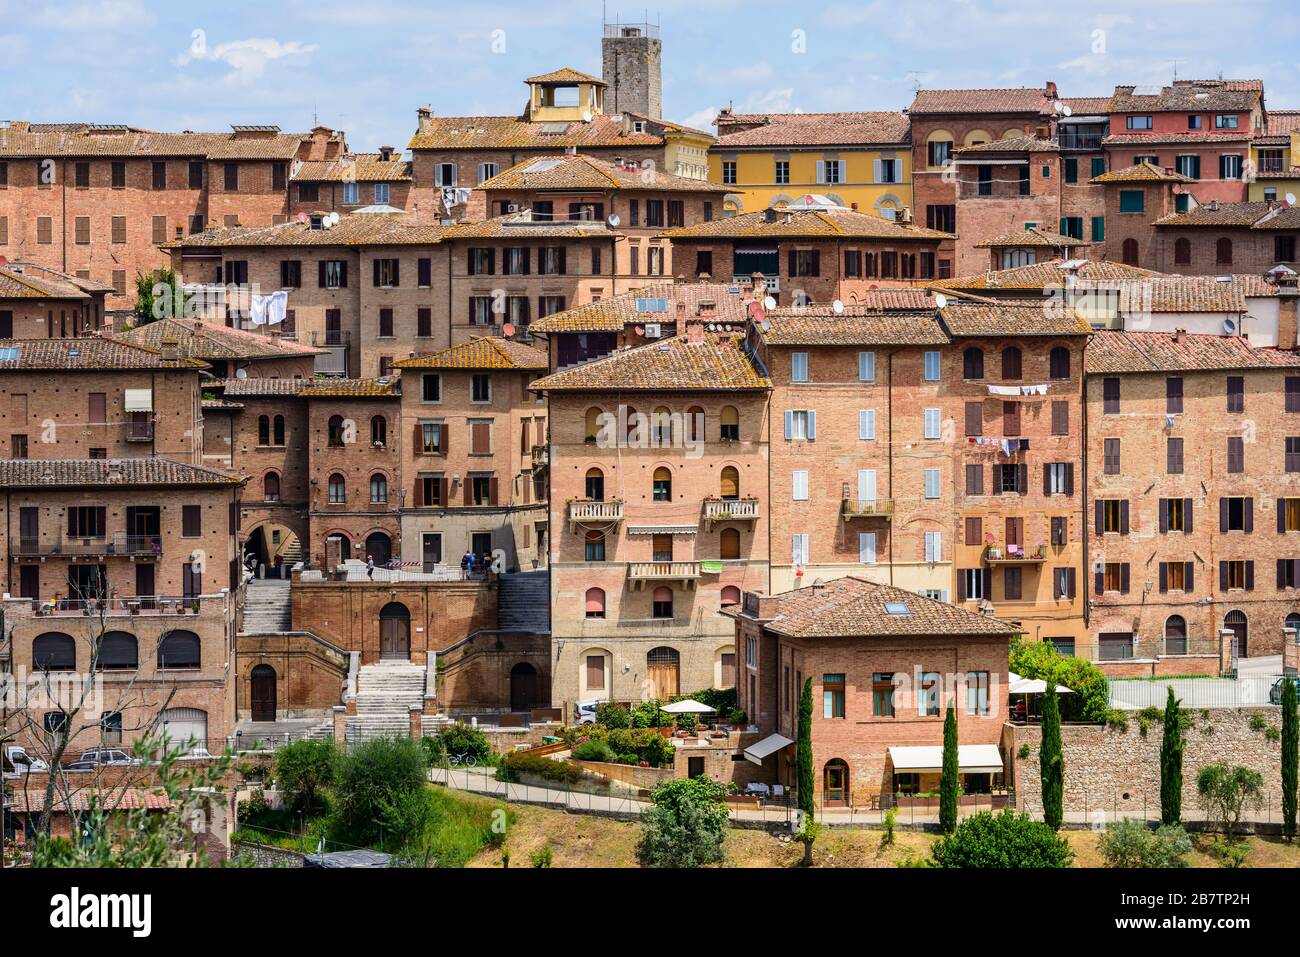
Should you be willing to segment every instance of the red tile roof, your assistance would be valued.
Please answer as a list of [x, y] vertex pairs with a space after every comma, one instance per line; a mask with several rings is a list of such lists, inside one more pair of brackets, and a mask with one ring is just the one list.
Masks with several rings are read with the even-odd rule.
[[485, 191], [502, 190], [569, 190], [584, 191], [637, 190], [714, 193], [725, 193], [729, 188], [702, 180], [685, 178], [661, 172], [653, 165], [644, 167], [634, 162], [621, 165], [586, 154], [560, 154], [532, 157], [502, 172], [477, 187]]
[[393, 362], [394, 367], [400, 369], [459, 369], [530, 370], [546, 370], [549, 366], [548, 357], [545, 351], [508, 339], [496, 337], [472, 337], [469, 341], [435, 352]]
[[315, 160], [302, 162], [296, 166], [291, 177], [294, 182], [399, 182], [412, 180], [412, 164], [397, 154], [384, 161], [378, 153], [358, 153], [348, 155], [332, 160]]
[[1112, 170], [1094, 177], [1088, 181], [1093, 184], [1165, 182], [1185, 184], [1194, 183], [1195, 180], [1145, 161], [1134, 165], [1116, 170]]
[[779, 114], [729, 114], [725, 112], [718, 117], [718, 137], [715, 150], [754, 148], [832, 146], [903, 145], [910, 142], [910, 124], [905, 114], [894, 112], [791, 113]]
[[659, 235], [675, 240], [696, 240], [740, 238], [803, 239], [826, 238], [830, 239], [849, 238], [934, 241], [954, 238], [951, 234], [885, 219], [879, 216], [846, 209], [802, 209], [792, 207], [785, 209], [767, 209], [666, 230]]
[[918, 90], [908, 111], [910, 115], [927, 114], [956, 114], [971, 113], [994, 114], [1047, 114], [1052, 112], [1052, 106], [1045, 87], [1033, 88], [936, 89]]
[[770, 381], [754, 366], [737, 337], [704, 333], [699, 341], [692, 342], [682, 335], [627, 350], [553, 373], [534, 382], [530, 388], [539, 391], [571, 392], [696, 391], [723, 392], [737, 390], [764, 391], [770, 388]]
[[1204, 112], [1213, 111], [1248, 112], [1258, 106], [1263, 94], [1262, 80], [1176, 80], [1172, 84], [1151, 92], [1132, 86], [1117, 86], [1110, 102], [1110, 112], [1115, 113], [1174, 112]]
[[0, 460], [0, 489], [97, 487], [102, 488], [173, 486], [213, 487], [239, 485], [246, 481], [211, 469], [158, 458], [132, 458], [128, 459], [46, 459]]
[[1300, 355], [1279, 350], [1254, 347], [1244, 337], [1164, 332], [1137, 332], [1102, 330], [1094, 333], [1085, 349], [1085, 368], [1088, 375], [1126, 373], [1189, 371], [1214, 371], [1283, 368], [1300, 368]]
[[125, 342], [161, 351], [164, 340], [175, 340], [181, 356], [207, 360], [288, 358], [325, 354], [327, 350], [315, 348], [278, 337], [218, 325], [194, 319], [162, 318], [119, 334], [118, 338]]

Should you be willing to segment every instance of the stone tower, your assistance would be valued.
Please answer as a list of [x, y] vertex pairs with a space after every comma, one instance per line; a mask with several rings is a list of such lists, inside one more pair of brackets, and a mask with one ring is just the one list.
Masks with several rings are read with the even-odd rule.
[[662, 117], [661, 80], [662, 50], [658, 25], [646, 24], [605, 23], [602, 45], [602, 77], [607, 84], [604, 107], [606, 113], [634, 112], [657, 120]]

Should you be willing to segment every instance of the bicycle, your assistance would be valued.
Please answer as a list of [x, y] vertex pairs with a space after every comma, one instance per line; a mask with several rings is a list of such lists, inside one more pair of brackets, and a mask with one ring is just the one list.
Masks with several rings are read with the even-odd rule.
[[448, 755], [448, 762], [450, 766], [471, 768], [477, 766], [477, 759], [473, 754], [467, 753], [456, 755], [457, 754]]

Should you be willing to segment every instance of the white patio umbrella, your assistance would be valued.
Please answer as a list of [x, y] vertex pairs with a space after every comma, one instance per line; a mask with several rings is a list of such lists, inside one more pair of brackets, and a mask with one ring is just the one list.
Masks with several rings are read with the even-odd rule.
[[672, 714], [697, 713], [704, 713], [715, 712], [716, 709], [693, 699], [685, 699], [662, 706], [659, 710]]
[[[1042, 679], [1026, 679], [1013, 672], [1008, 672], [1008, 693], [1013, 694], [1044, 694], [1046, 690], [1046, 681]], [[1073, 694], [1072, 690], [1067, 687], [1057, 684], [1056, 688], [1057, 694]]]

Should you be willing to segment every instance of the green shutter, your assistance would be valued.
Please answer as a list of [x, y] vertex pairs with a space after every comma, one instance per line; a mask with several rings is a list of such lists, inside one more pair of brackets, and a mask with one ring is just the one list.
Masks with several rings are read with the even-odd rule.
[[1072, 184], [1077, 182], [1077, 158], [1072, 157], [1065, 159], [1064, 174], [1064, 179], [1066, 183]]
[[1135, 213], [1140, 213], [1144, 211], [1144, 192], [1140, 190], [1121, 190], [1120, 195], [1120, 212]]
[[1091, 220], [1091, 240], [1094, 242], [1104, 241], [1105, 237], [1105, 223], [1104, 216], [1094, 216]]
[[1091, 161], [1091, 175], [1094, 177], [1102, 175], [1105, 173], [1105, 161], [1103, 157], [1094, 157]]

